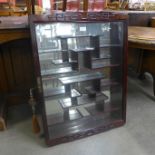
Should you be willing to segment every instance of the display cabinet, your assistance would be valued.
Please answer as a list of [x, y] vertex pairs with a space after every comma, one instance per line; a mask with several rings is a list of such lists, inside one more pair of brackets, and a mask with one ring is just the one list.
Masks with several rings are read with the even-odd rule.
[[127, 50], [127, 16], [122, 14], [118, 14], [110, 12], [90, 13], [77, 13], [66, 12], [64, 13], [55, 13], [51, 15], [37, 16], [33, 14], [30, 18], [31, 32], [33, 49], [35, 73], [36, 77], [37, 94], [37, 104], [38, 110], [42, 115], [42, 120], [46, 142], [49, 146], [70, 141], [95, 134], [124, 124], [126, 116], [126, 88], [127, 82], [126, 78]]

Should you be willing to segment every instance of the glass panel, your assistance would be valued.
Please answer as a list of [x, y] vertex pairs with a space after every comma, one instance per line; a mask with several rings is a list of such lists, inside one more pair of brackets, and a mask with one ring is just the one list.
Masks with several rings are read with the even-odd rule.
[[45, 105], [49, 134], [51, 139], [58, 138], [66, 135], [84, 131], [101, 126], [104, 124], [111, 122], [115, 120], [122, 119], [122, 84], [123, 78], [122, 71], [123, 61], [122, 63], [123, 53], [123, 26], [122, 22], [92, 23], [82, 23], [59, 23], [37, 24], [35, 26], [37, 42], [43, 87], [43, 92], [45, 99]]

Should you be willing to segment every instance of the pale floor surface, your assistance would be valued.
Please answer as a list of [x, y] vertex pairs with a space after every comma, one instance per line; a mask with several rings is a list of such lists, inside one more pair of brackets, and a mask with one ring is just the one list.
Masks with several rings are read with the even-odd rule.
[[[152, 82], [145, 80], [141, 82], [137, 80], [136, 83], [133, 79], [129, 78], [127, 106], [127, 122], [124, 126], [86, 138], [72, 142], [59, 145], [52, 147], [47, 148], [45, 145], [44, 140], [38, 136], [33, 134], [31, 128], [31, 121], [29, 117], [23, 121], [18, 121], [10, 120], [8, 123], [8, 130], [4, 132], [0, 132], [0, 155], [155, 155], [155, 99], [151, 96]], [[141, 86], [147, 88], [141, 90]]]

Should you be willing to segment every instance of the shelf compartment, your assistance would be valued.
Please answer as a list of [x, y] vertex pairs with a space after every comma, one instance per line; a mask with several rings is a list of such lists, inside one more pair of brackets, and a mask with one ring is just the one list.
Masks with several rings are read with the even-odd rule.
[[88, 94], [88, 97], [93, 98], [95, 98], [97, 93], [95, 89], [94, 91], [94, 89], [90, 87], [86, 87], [85, 89], [87, 94]]
[[[48, 52], [39, 54], [39, 60], [42, 62], [46, 61], [50, 61], [60, 59], [62, 59], [64, 62], [64, 58], [62, 58], [66, 56], [67, 58], [68, 54], [68, 51], [64, 51], [64, 53], [62, 50], [58, 52]], [[65, 60], [68, 61], [68, 60], [69, 59]]]
[[79, 109], [73, 108], [71, 109], [66, 109], [64, 112], [64, 121], [72, 121], [78, 119], [80, 119], [82, 116], [78, 110]]
[[55, 113], [57, 114], [46, 115], [47, 119], [47, 124], [48, 126], [57, 124], [65, 122], [64, 121], [63, 113]]
[[72, 68], [70, 67], [61, 67], [63, 68], [58, 68], [49, 70], [45, 70], [41, 71], [41, 75], [44, 76], [50, 75], [61, 74], [66, 73], [73, 72]]
[[61, 105], [63, 109], [67, 109], [73, 107], [78, 106], [78, 102], [77, 98], [64, 98], [66, 99], [59, 100], [59, 102]]
[[[107, 87], [109, 89], [113, 87], [121, 85], [120, 84], [120, 83], [114, 80], [106, 79], [101, 79], [100, 84], [101, 85], [100, 88], [101, 86], [100, 91], [98, 91], [91, 87], [92, 86], [85, 87], [85, 92], [89, 97], [93, 99], [94, 97], [95, 99], [96, 95], [100, 92], [104, 92], [102, 91], [107, 90]], [[108, 99], [108, 98], [107, 96], [104, 100]]]
[[67, 63], [62, 64], [58, 65], [53, 64], [52, 60], [47, 60], [49, 61], [44, 62], [46, 61], [40, 61], [40, 65], [41, 71], [44, 71], [42, 72], [47, 71], [53, 69], [57, 69], [62, 68], [69, 67], [73, 68], [71, 64]]
[[95, 98], [91, 98], [86, 95], [82, 95], [81, 97], [75, 98], [67, 98], [59, 100], [60, 105], [61, 103], [62, 108], [69, 108], [77, 106], [79, 106], [87, 104], [91, 104], [97, 102], [95, 101], [100, 99], [99, 98], [103, 100], [103, 102], [108, 99], [108, 95], [107, 97], [106, 95], [102, 93], [98, 93]]
[[59, 113], [48, 115], [47, 114], [47, 118], [48, 126], [52, 126], [57, 125], [64, 123], [66, 123], [66, 121], [72, 121], [77, 119], [82, 118], [82, 116], [78, 109], [74, 108], [70, 109], [67, 111], [62, 112], [64, 113]]
[[75, 83], [87, 81], [100, 79], [104, 78], [104, 75], [102, 73], [98, 72], [91, 72], [89, 73], [82, 73], [84, 74], [81, 73], [78, 75], [71, 76], [67, 77], [59, 78], [60, 82], [65, 85]]
[[108, 113], [109, 114], [115, 111], [119, 111], [120, 109], [121, 108], [111, 107], [110, 103], [106, 103], [108, 104], [104, 104], [104, 111], [100, 110], [99, 111], [96, 107], [96, 105], [92, 105], [88, 107], [85, 107], [85, 109], [91, 114], [89, 115], [96, 116], [102, 116], [106, 114], [104, 113]]
[[[65, 108], [73, 107], [74, 106], [72, 105], [77, 106], [77, 100], [75, 99], [70, 98], [67, 98], [59, 100], [60, 105], [61, 103], [62, 108], [66, 109]], [[74, 100], [74, 101], [73, 102], [73, 100]]]
[[[124, 123], [123, 122], [123, 120], [121, 118], [116, 120], [117, 119], [110, 118], [112, 117], [108, 114], [110, 113], [102, 113], [102, 115], [96, 116], [90, 116], [82, 117], [81, 119], [77, 119], [73, 121], [69, 121], [64, 123], [57, 124], [53, 126], [49, 126], [48, 128], [50, 139], [53, 139], [65, 137], [66, 135], [70, 135], [78, 133], [79, 131], [82, 132], [88, 132], [91, 136], [91, 132], [88, 131], [94, 130], [92, 131], [96, 132], [94, 131], [97, 127], [98, 128], [106, 130], [109, 128], [117, 126], [119, 126], [118, 124]], [[80, 134], [79, 137], [80, 139]], [[81, 136], [83, 137], [82, 134]]]
[[102, 100], [107, 100], [108, 99], [108, 95], [107, 97], [104, 93], [100, 93], [102, 92], [94, 89], [95, 88], [90, 87], [86, 87], [85, 89], [86, 93], [90, 99], [93, 99], [91, 100], [98, 98], [100, 96], [104, 99]]
[[80, 38], [85, 37], [92, 37], [94, 35], [73, 35], [75, 36], [71, 35], [63, 35], [65, 36], [62, 35], [60, 36], [56, 36], [56, 38], [61, 39], [75, 38], [78, 38], [82, 37]]
[[101, 82], [101, 90], [103, 86], [104, 89], [104, 87], [109, 86], [116, 86], [120, 84], [117, 82], [117, 81], [109, 79], [102, 79]]
[[[90, 69], [96, 69], [108, 67], [116, 67], [121, 65], [119, 64], [113, 64], [111, 63], [111, 59], [109, 58], [94, 58], [90, 60], [88, 59], [87, 60], [84, 64], [85, 66], [86, 67]], [[86, 57], [88, 58], [88, 55]]]
[[89, 95], [85, 94], [83, 94], [81, 98], [80, 96], [78, 99], [78, 105], [90, 104], [95, 103], [95, 102], [98, 97], [98, 96], [102, 96], [103, 100], [107, 100], [108, 99], [108, 95], [107, 97], [104, 93], [97, 93], [95, 98], [91, 98], [87, 96]]
[[70, 96], [70, 97], [59, 100], [59, 102], [63, 108], [66, 108], [76, 106], [78, 105], [78, 102], [77, 97], [80, 97], [81, 96], [81, 92], [80, 94], [76, 89], [71, 89], [71, 92], [69, 92], [65, 93], [69, 96]]

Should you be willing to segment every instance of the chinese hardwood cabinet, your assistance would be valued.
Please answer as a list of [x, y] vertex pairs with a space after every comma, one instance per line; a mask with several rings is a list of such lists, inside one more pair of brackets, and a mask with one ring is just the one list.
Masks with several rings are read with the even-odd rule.
[[42, 119], [46, 142], [50, 146], [70, 141], [99, 133], [103, 131], [123, 125], [126, 119], [126, 93], [127, 73], [126, 69], [127, 49], [127, 16], [123, 14], [119, 14], [106, 12], [92, 13], [94, 12], [84, 13], [66, 12], [64, 13], [54, 13], [51, 15], [32, 15], [30, 18], [32, 42], [36, 80], [36, 84], [38, 92], [37, 99], [39, 108], [42, 115]]

